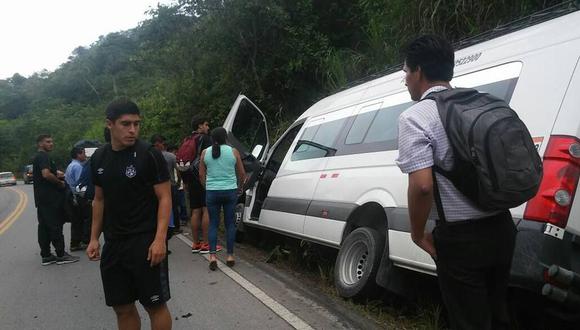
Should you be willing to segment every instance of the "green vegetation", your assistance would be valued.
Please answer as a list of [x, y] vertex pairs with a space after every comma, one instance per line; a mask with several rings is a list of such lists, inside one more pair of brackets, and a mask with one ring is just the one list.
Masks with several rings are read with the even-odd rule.
[[150, 18], [134, 29], [102, 36], [88, 48], [79, 47], [74, 50], [68, 60], [53, 72], [39, 72], [27, 78], [17, 74], [6, 80], [0, 80], [0, 169], [16, 171], [29, 161], [34, 151], [35, 136], [49, 131], [54, 137], [56, 144], [55, 154], [57, 162], [63, 167], [68, 161], [68, 151], [74, 142], [83, 138], [102, 138], [103, 114], [106, 104], [117, 96], [128, 96], [139, 104], [144, 114], [143, 137], [160, 132], [176, 143], [189, 131], [189, 120], [193, 114], [201, 113], [210, 116], [215, 127], [223, 121], [238, 93], [245, 93], [268, 115], [272, 135], [278, 136], [289, 122], [318, 100], [342, 87], [347, 83], [380, 71], [388, 66], [400, 63], [399, 50], [402, 44], [417, 34], [431, 32], [442, 34], [454, 42], [562, 1], [536, 0], [441, 1], [400, 0], [179, 0], [175, 5], [158, 7], [150, 12]]

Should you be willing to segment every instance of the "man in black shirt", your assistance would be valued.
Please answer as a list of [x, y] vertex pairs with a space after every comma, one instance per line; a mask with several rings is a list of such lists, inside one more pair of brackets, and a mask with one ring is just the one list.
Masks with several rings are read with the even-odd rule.
[[[184, 179], [184, 183], [188, 192], [191, 211], [191, 224], [193, 240], [192, 249], [192, 253], [200, 253], [205, 254], [209, 253], [208, 229], [209, 227], [209, 216], [206, 203], [206, 192], [204, 187], [199, 180], [199, 173], [195, 173], [187, 180]], [[212, 145], [211, 138], [208, 133], [209, 131], [209, 125], [208, 121], [205, 117], [193, 116], [191, 124], [194, 130], [192, 135], [196, 141], [196, 152], [201, 156], [201, 152]], [[200, 222], [202, 231], [202, 239], [199, 238], [199, 234]], [[222, 247], [217, 244], [216, 249], [217, 252], [221, 251]], [[193, 171], [197, 171], [195, 168]]]
[[[111, 136], [111, 142], [98, 149], [91, 159], [92, 176], [95, 187], [91, 240], [87, 249], [87, 254], [91, 260], [101, 259], [100, 267], [105, 295], [106, 304], [113, 307], [116, 314], [119, 329], [140, 329], [140, 318], [135, 305], [135, 300], [139, 300], [150, 316], [152, 329], [170, 329], [172, 322], [166, 303], [170, 298], [166, 252], [166, 237], [171, 209], [171, 199], [169, 175], [165, 161], [161, 153], [147, 143], [138, 139], [141, 120], [139, 110], [136, 104], [126, 99], [119, 99], [108, 105], [106, 112], [106, 120]], [[104, 232], [105, 242], [101, 258], [99, 250], [99, 235]]]
[[[65, 184], [64, 180], [59, 179], [55, 163], [49, 156], [53, 148], [53, 139], [49, 134], [38, 135], [37, 142], [38, 151], [33, 161], [33, 182], [35, 205], [37, 207], [38, 227], [38, 241], [41, 249], [42, 265], [45, 266], [55, 263], [60, 264], [66, 264], [76, 262], [80, 258], [72, 256], [65, 252], [64, 245], [63, 227], [65, 214], [64, 211], [64, 200]], [[56, 257], [51, 252], [50, 243], [55, 247]]]

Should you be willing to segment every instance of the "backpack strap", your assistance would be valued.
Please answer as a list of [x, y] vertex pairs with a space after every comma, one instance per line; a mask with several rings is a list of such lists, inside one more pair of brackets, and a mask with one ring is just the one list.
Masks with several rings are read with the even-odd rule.
[[433, 195], [434, 197], [438, 215], [439, 216], [439, 220], [445, 223], [446, 221], [440, 194], [436, 178], [436, 172], [438, 172], [439, 167], [433, 166], [432, 168], [433, 190]]

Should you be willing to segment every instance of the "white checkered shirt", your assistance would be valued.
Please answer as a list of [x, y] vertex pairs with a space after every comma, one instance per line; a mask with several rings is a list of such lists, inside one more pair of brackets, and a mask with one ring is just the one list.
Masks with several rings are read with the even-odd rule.
[[[399, 155], [396, 162], [403, 173], [410, 173], [436, 165], [445, 170], [450, 170], [453, 163], [453, 153], [439, 115], [435, 101], [431, 100], [423, 100], [429, 93], [446, 89], [444, 86], [436, 86], [429, 89], [422, 95], [421, 100], [402, 113], [399, 118], [399, 138], [398, 143]], [[436, 172], [437, 186], [440, 194], [446, 220], [450, 222], [487, 217], [497, 213], [496, 211], [490, 212], [483, 211], [477, 207], [466, 197], [457, 190], [449, 180]], [[438, 219], [436, 206], [434, 200], [429, 219]]]

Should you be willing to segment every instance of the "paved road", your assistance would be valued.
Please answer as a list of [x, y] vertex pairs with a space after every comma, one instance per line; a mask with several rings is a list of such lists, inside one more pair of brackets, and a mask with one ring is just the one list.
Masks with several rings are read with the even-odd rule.
[[[233, 272], [225, 267], [223, 271], [209, 272], [205, 257], [190, 254], [188, 237], [181, 235], [170, 240], [170, 285], [172, 297], [168, 304], [174, 320], [174, 329], [306, 329], [311, 328], [324, 329], [369, 328], [369, 322], [349, 314], [348, 311], [314, 291], [301, 288], [299, 283], [289, 283], [293, 280], [240, 259]], [[76, 264], [41, 266], [36, 235], [36, 214], [32, 194], [32, 187], [20, 184], [14, 188], [0, 188], [0, 329], [115, 329], [116, 325], [113, 311], [105, 306], [99, 272], [98, 263], [89, 261], [83, 253], [76, 252], [82, 259]], [[144, 310], [140, 308], [143, 328], [149, 329], [148, 319]], [[67, 246], [70, 229], [68, 223], [64, 229]]]

